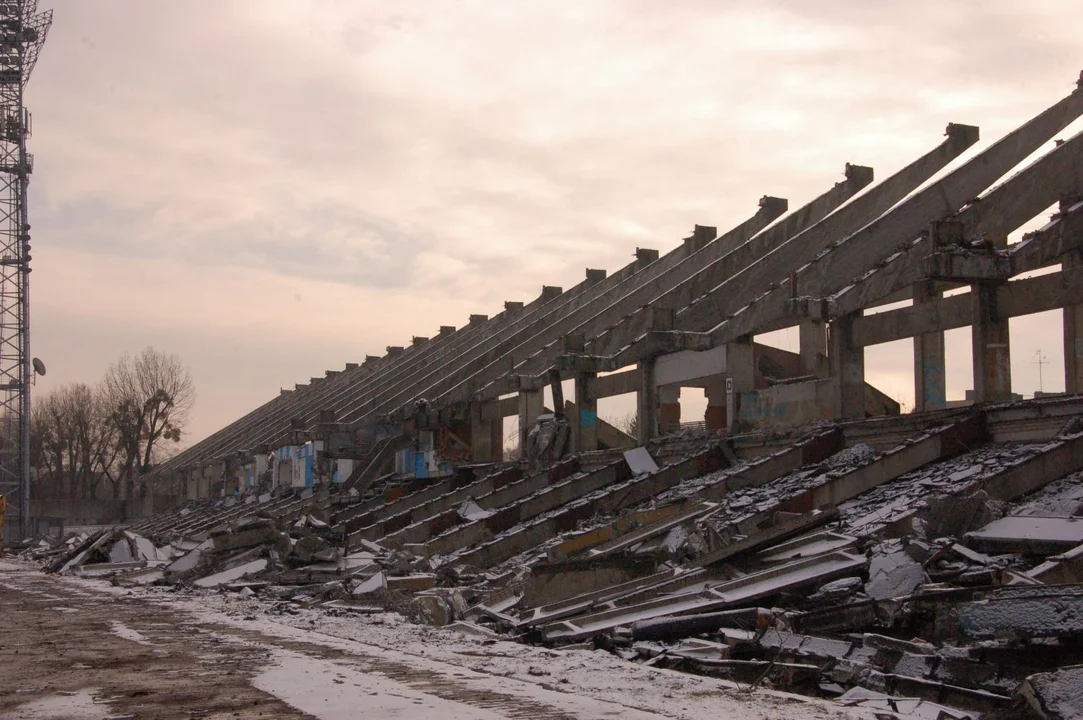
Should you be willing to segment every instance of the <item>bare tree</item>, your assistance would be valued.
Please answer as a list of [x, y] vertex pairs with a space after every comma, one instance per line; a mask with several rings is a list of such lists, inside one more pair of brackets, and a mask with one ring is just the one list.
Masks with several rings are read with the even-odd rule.
[[179, 442], [195, 399], [194, 385], [189, 371], [177, 355], [163, 353], [149, 347], [135, 357], [125, 356], [109, 368], [102, 383], [119, 450], [119, 476], [126, 485], [128, 497], [133, 496], [135, 478], [148, 470], [161, 453], [163, 442]]
[[103, 478], [114, 483], [114, 497], [120, 496], [115, 471], [117, 453], [116, 432], [111, 423], [107, 404], [100, 388], [92, 388], [84, 384], [68, 384], [36, 398], [31, 417], [32, 433], [31, 449], [33, 465], [38, 469], [38, 482], [42, 491], [46, 491], [57, 497], [65, 496], [73, 499], [94, 497]]

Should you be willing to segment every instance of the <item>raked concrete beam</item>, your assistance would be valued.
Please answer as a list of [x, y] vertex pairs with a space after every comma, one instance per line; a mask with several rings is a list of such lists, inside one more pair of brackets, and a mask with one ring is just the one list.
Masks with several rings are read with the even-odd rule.
[[[937, 147], [813, 226], [791, 237], [781, 236], [770, 229], [708, 268], [677, 290], [673, 306], [681, 309], [677, 315], [677, 327], [683, 330], [708, 330], [720, 319], [737, 310], [747, 299], [761, 292], [766, 285], [808, 262], [833, 243], [870, 223], [904, 198], [977, 141], [977, 128], [950, 124], [947, 139]], [[636, 350], [621, 351], [649, 330], [642, 313], [637, 313], [624, 321], [594, 342], [587, 350], [592, 354], [606, 356], [625, 355], [625, 364], [637, 361]]]
[[[604, 279], [595, 282], [582, 292], [566, 298], [542, 316], [515, 328], [515, 332], [502, 336], [499, 343], [460, 356], [453, 367], [428, 374], [400, 397], [390, 400], [380, 407], [392, 408], [406, 404], [414, 397], [439, 398], [453, 388], [459, 388], [456, 397], [466, 399], [479, 389], [478, 373], [489, 374], [492, 380], [511, 371], [516, 361], [532, 353], [542, 337], [548, 342], [551, 330], [571, 316], [621, 293], [630, 285], [655, 276], [683, 260], [688, 252], [688, 246], [682, 245], [659, 259], [655, 251], [647, 252], [640, 250], [637, 260]], [[498, 391], [492, 397], [500, 396], [506, 391]], [[553, 330], [553, 336], [564, 334]]]
[[[594, 309], [594, 313], [581, 320], [580, 324], [568, 331], [589, 338], [605, 330], [630, 313], [643, 306], [652, 306], [671, 311], [675, 310], [655, 303], [658, 298], [687, 279], [705, 265], [727, 254], [742, 245], [786, 212], [789, 203], [781, 198], [765, 197], [760, 200], [760, 210], [751, 218], [695, 251], [683, 262], [647, 282], [638, 285], [606, 307]], [[528, 376], [545, 373], [563, 349], [557, 341], [550, 341], [544, 348], [517, 365], [516, 372]]]
[[1020, 163], [1083, 113], [1083, 91], [1077, 88], [1073, 93], [1023, 125], [947, 176], [914, 195], [874, 222], [846, 238], [788, 278], [781, 276], [762, 278], [772, 284], [766, 292], [737, 295], [742, 300], [750, 296], [755, 298], [709, 331], [716, 345], [760, 330], [787, 315], [787, 299], [805, 294], [821, 295], [839, 290], [876, 267], [904, 243], [910, 243], [934, 220], [950, 218], [998, 179]]
[[[782, 221], [749, 240], [704, 263], [687, 279], [651, 299], [645, 306], [618, 320], [614, 325], [591, 339], [586, 351], [592, 354], [610, 355], [649, 328], [654, 327], [650, 310], [658, 307], [679, 310], [738, 270], [757, 261], [782, 243], [818, 224], [848, 198], [872, 182], [873, 172], [871, 168], [847, 164], [846, 169], [846, 180], [791, 214]], [[843, 208], [840, 213], [851, 215], [854, 211]], [[868, 202], [863, 198], [859, 203]]]
[[882, 301], [893, 294], [927, 278], [965, 281], [999, 280], [1055, 262], [1056, 254], [1070, 250], [1070, 243], [1063, 242], [1065, 227], [1078, 226], [1078, 213], [1068, 211], [1006, 251], [991, 247], [979, 252], [949, 246], [987, 238], [1003, 238], [1040, 213], [1067, 193], [1077, 192], [1083, 180], [1083, 134], [1078, 134], [1069, 141], [1058, 146], [966, 208], [946, 222], [931, 222], [926, 234], [910, 243], [904, 243], [880, 265], [831, 297], [828, 304], [832, 315], [846, 314]]
[[357, 389], [348, 397], [342, 400], [344, 421], [354, 423], [364, 418], [383, 413], [388, 408], [398, 408], [413, 388], [423, 385], [432, 377], [454, 372], [463, 357], [474, 353], [487, 351], [524, 327], [539, 321], [568, 299], [589, 291], [596, 280], [589, 277], [565, 293], [560, 287], [544, 286], [539, 296], [521, 309], [500, 313], [493, 320], [483, 324], [466, 342], [458, 343], [446, 352], [424, 362], [416, 362], [380, 379], [378, 383]]
[[[556, 357], [563, 351], [565, 335], [580, 335], [587, 337], [603, 329], [620, 317], [655, 295], [655, 289], [671, 287], [695, 271], [698, 257], [711, 253], [715, 247], [723, 247], [746, 240], [785, 212], [785, 201], [769, 197], [751, 218], [701, 248], [685, 243], [667, 255], [665, 259], [674, 258], [665, 264], [655, 263], [634, 276], [596, 303], [582, 307], [548, 325], [536, 328], [536, 332], [508, 353], [515, 361], [515, 374], [526, 376], [546, 373]], [[504, 385], [497, 380], [505, 372], [499, 363], [490, 363], [457, 384], [443, 383], [426, 391], [431, 397], [440, 397], [443, 402], [453, 402], [466, 399], [472, 387], [480, 390], [483, 398], [498, 396], [504, 392]]]

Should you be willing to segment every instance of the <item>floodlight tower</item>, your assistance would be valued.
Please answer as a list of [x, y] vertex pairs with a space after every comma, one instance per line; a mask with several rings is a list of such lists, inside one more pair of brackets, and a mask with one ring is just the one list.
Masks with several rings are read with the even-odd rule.
[[30, 532], [29, 513], [30, 477], [30, 385], [32, 373], [29, 349], [29, 292], [30, 254], [27, 189], [34, 158], [27, 153], [26, 143], [31, 131], [30, 116], [24, 106], [24, 91], [52, 21], [52, 11], [38, 13], [36, 0], [0, 0], [0, 413], [3, 423], [0, 440], [0, 492], [9, 495], [16, 489], [19, 500], [20, 533], [23, 538]]

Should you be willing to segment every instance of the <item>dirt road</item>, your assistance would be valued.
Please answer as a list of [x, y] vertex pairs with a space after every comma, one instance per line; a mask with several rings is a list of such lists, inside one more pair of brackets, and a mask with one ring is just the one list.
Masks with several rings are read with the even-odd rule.
[[[664, 717], [765, 718], [769, 717], [838, 718], [836, 712], [787, 700], [750, 701], [732, 705], [742, 712], [720, 712], [724, 694], [696, 677], [648, 675], [658, 686], [631, 678], [646, 694], [604, 692], [609, 671], [612, 683], [630, 681], [599, 666], [594, 682], [601, 684], [597, 693], [574, 677], [560, 677], [561, 656], [507, 642], [503, 651], [492, 651], [492, 641], [472, 647], [436, 647], [419, 634], [420, 642], [401, 641], [413, 627], [393, 635], [353, 618], [340, 619], [319, 631], [276, 622], [252, 609], [224, 612], [221, 604], [237, 601], [212, 596], [172, 598], [46, 575], [26, 565], [0, 560], [0, 719], [210, 718], [316, 718], [326, 720], [353, 718], [454, 719], [522, 718], [656, 720]], [[383, 646], [342, 637], [360, 631]]]

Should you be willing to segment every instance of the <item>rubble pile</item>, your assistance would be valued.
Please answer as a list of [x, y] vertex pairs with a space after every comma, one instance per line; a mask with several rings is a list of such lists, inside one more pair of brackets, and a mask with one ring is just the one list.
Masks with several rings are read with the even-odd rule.
[[748, 457], [730, 440], [691, 441], [684, 435], [621, 454], [609, 451], [542, 464], [469, 466], [441, 479], [388, 482], [376, 497], [363, 498], [326, 488], [195, 504], [139, 524], [35, 544], [23, 553], [50, 571], [109, 578], [115, 583], [178, 586], [264, 599], [275, 614], [312, 606], [339, 615], [397, 611], [415, 622], [566, 648], [604, 649], [632, 662], [835, 699], [886, 718], [1077, 717], [1083, 703], [1083, 550], [1083, 437], [1070, 425], [1046, 438], [993, 443], [973, 415], [955, 414], [949, 422], [916, 430], [894, 447], [847, 441], [839, 429], [824, 425]]

